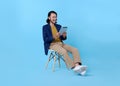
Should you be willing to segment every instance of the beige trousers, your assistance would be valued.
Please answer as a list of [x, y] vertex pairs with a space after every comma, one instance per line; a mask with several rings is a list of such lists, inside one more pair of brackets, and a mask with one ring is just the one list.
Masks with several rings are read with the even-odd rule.
[[[50, 48], [51, 49], [55, 50], [57, 52], [62, 55], [63, 55], [63, 57], [66, 63], [69, 67], [70, 68], [74, 67], [75, 65], [75, 63], [80, 62], [81, 63], [80, 57], [79, 53], [77, 49], [71, 46], [65, 44], [61, 42], [57, 42], [55, 43], [51, 43]], [[73, 59], [70, 58], [68, 54], [68, 52], [72, 53]]]

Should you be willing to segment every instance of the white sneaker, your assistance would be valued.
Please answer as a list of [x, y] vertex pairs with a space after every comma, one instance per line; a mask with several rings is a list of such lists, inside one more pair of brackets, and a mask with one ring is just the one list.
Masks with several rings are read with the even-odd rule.
[[79, 66], [75, 66], [77, 67], [73, 68], [73, 71], [77, 72], [78, 70], [79, 72], [80, 68]]
[[86, 70], [80, 73], [83, 77], [85, 75], [86, 71]]
[[79, 72], [81, 75], [85, 75], [87, 67], [88, 66], [80, 66], [80, 68]]
[[79, 65], [81, 66], [76, 66], [73, 70], [78, 73], [82, 75], [85, 75], [87, 67], [88, 66], [83, 66]]

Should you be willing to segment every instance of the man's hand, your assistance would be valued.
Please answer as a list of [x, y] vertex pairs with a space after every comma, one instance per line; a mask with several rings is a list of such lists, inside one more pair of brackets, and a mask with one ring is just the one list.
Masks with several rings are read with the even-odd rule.
[[61, 35], [65, 38], [67, 33], [65, 32]]

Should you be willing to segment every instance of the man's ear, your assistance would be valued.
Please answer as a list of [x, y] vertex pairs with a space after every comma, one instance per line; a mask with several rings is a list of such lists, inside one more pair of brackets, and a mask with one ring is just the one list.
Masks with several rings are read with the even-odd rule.
[[50, 20], [50, 17], [47, 18]]

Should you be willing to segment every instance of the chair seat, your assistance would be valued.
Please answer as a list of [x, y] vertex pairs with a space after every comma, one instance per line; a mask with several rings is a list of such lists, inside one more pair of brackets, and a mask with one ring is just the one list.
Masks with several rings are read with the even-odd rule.
[[56, 52], [54, 50], [50, 49], [48, 50], [51, 52]]

